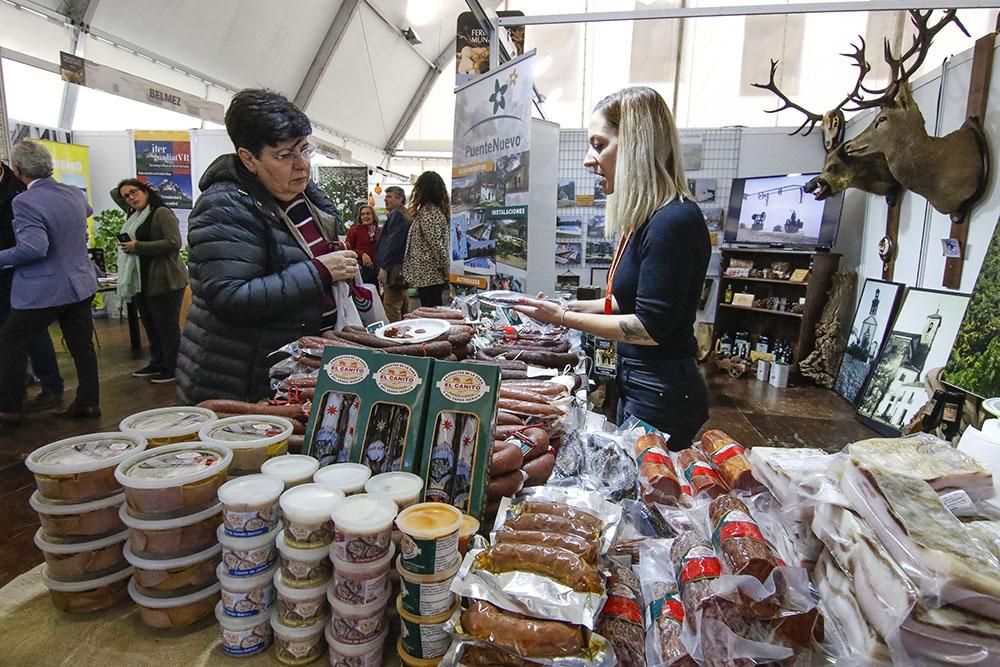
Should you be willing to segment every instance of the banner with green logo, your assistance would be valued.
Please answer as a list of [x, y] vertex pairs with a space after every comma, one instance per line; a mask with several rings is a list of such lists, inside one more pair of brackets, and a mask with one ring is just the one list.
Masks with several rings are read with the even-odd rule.
[[528, 171], [530, 148], [534, 51], [507, 63], [457, 90], [453, 162], [451, 244], [452, 251], [451, 282], [484, 289], [512, 289], [523, 292], [527, 271]]

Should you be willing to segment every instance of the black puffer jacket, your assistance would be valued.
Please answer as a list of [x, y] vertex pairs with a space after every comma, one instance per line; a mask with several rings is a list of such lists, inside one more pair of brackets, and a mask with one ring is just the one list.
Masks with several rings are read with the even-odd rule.
[[[201, 194], [189, 219], [189, 268], [192, 299], [180, 347], [177, 371], [177, 399], [183, 405], [216, 398], [255, 401], [268, 396], [268, 354], [305, 334], [319, 333], [324, 309], [321, 275], [280, 214], [273, 199], [244, 167], [234, 153], [217, 158], [200, 179]], [[318, 223], [327, 240], [336, 240], [337, 213], [335, 207], [312, 182], [305, 193], [319, 213]]]

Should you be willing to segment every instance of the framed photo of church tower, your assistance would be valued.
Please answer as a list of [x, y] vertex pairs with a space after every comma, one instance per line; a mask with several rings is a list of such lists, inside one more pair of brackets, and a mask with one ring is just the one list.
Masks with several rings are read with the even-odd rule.
[[858, 408], [859, 418], [880, 433], [889, 436], [901, 435], [918, 412], [930, 398], [924, 385], [927, 373], [946, 364], [969, 301], [969, 295], [952, 292], [911, 288], [907, 292], [866, 386], [862, 392]]
[[855, 404], [875, 365], [900, 304], [905, 288], [904, 284], [874, 279], [866, 279], [851, 326], [847, 345], [834, 388], [837, 393], [850, 403]]

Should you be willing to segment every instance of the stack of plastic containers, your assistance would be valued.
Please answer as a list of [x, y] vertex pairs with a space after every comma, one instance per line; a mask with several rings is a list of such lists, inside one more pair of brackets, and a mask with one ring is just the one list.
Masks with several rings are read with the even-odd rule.
[[204, 425], [217, 421], [218, 417], [213, 411], [195, 406], [177, 406], [152, 409], [131, 415], [120, 422], [119, 429], [126, 434], [144, 437], [147, 441], [149, 448], [178, 443], [186, 443], [199, 440], [199, 431]]
[[216, 574], [221, 586], [221, 599], [214, 611], [219, 622], [223, 652], [233, 656], [246, 656], [265, 651], [272, 643], [270, 616], [275, 598], [273, 579], [277, 566], [276, 540], [282, 528], [278, 503], [285, 486], [281, 479], [262, 474], [251, 474], [228, 481], [218, 490], [218, 497], [223, 507], [223, 523], [218, 528], [218, 538], [224, 548], [223, 562], [218, 565]]
[[395, 603], [400, 619], [400, 638], [398, 644], [398, 652], [404, 664], [416, 667], [430, 667], [437, 664], [450, 646], [451, 640], [445, 629], [445, 624], [460, 604], [450, 589], [452, 580], [457, 574], [461, 561], [458, 545], [460, 530], [463, 524], [463, 514], [455, 507], [441, 503], [418, 503], [400, 512], [395, 524], [402, 533], [397, 568], [402, 581], [402, 590]]
[[293, 425], [291, 421], [282, 417], [263, 415], [238, 415], [203, 424], [199, 431], [199, 439], [204, 442], [216, 445], [228, 447], [233, 450], [233, 460], [230, 470], [230, 475], [239, 475], [259, 473], [263, 464], [269, 460], [287, 453], [289, 436], [293, 433]]
[[273, 576], [274, 586], [277, 592], [277, 606], [271, 617], [277, 659], [287, 665], [305, 665], [319, 658], [324, 652], [323, 630], [329, 615], [326, 591], [331, 579], [331, 566], [329, 551], [334, 535], [331, 513], [344, 497], [342, 492], [314, 483], [293, 486], [280, 496], [280, 505], [284, 520], [284, 529], [277, 536], [280, 566]]
[[397, 510], [396, 503], [387, 497], [370, 494], [358, 494], [347, 498], [333, 509], [332, 516], [335, 528], [334, 542], [330, 550], [334, 569], [333, 582], [327, 593], [331, 609], [331, 619], [326, 631], [331, 664], [381, 665], [383, 648], [388, 631], [386, 608], [391, 595], [389, 573], [395, 550], [391, 537]]
[[114, 476], [124, 489], [126, 508], [119, 514], [129, 529], [124, 555], [134, 568], [134, 575], [127, 585], [129, 594], [139, 607], [141, 618], [147, 626], [159, 629], [170, 629], [188, 626], [212, 614], [219, 597], [220, 586], [216, 578], [216, 570], [223, 555], [221, 546], [210, 538], [213, 525], [218, 526], [221, 520], [221, 507], [217, 499], [218, 489], [226, 482], [232, 455], [231, 450], [197, 442], [165, 445], [136, 454], [122, 461], [115, 470]]
[[120, 433], [100, 433], [61, 440], [37, 449], [28, 456], [26, 464], [34, 476], [37, 488], [29, 502], [39, 516], [41, 527], [35, 535], [35, 543], [43, 551], [46, 564], [42, 571], [42, 578], [49, 590], [54, 605], [63, 612], [87, 612], [107, 608], [125, 599], [128, 579], [133, 572], [122, 552], [128, 534], [118, 514], [125, 499], [114, 469], [124, 460], [145, 450], [147, 444], [144, 438]]

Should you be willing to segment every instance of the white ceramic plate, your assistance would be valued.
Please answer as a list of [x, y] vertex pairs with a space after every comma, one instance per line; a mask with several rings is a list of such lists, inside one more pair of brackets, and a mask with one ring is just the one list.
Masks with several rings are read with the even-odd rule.
[[410, 344], [427, 342], [436, 338], [449, 330], [451, 325], [447, 320], [426, 318], [405, 320], [385, 325], [374, 332], [375, 336], [383, 340], [400, 344]]
[[985, 399], [982, 405], [983, 409], [991, 414], [995, 417], [1000, 417], [1000, 397], [995, 397], [993, 398]]

